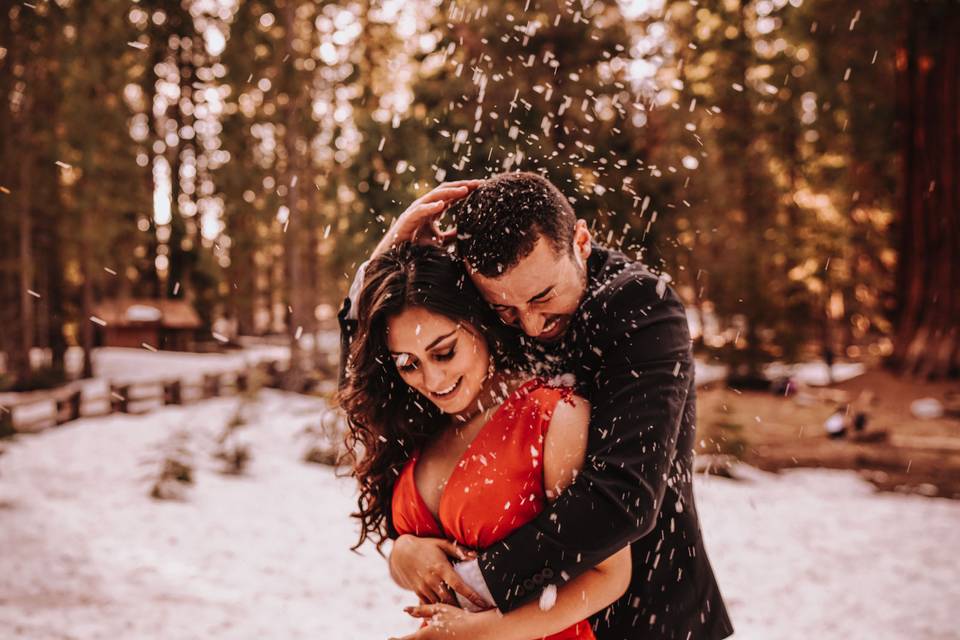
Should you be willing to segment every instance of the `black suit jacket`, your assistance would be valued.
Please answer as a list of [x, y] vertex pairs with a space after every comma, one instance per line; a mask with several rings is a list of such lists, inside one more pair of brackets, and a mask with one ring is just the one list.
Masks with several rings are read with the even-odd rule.
[[[509, 611], [539, 596], [544, 586], [564, 582], [594, 566], [628, 544], [632, 547], [632, 580], [625, 595], [592, 619], [599, 640], [649, 639], [712, 640], [728, 637], [733, 631], [702, 541], [692, 488], [692, 470], [695, 429], [694, 365], [684, 308], [675, 293], [645, 267], [618, 252], [594, 245], [588, 264], [588, 289], [568, 332], [558, 345], [536, 345], [534, 357], [553, 373], [574, 373], [579, 392], [592, 403], [587, 459], [575, 482], [534, 520], [479, 555], [482, 574], [501, 611]], [[353, 328], [344, 319], [347, 305], [341, 313], [342, 340], [346, 343]]]

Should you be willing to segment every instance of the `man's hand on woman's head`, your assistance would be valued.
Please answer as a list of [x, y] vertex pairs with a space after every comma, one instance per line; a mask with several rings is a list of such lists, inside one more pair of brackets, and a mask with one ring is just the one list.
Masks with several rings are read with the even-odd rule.
[[406, 242], [444, 244], [455, 236], [455, 230], [441, 230], [438, 219], [450, 204], [469, 195], [471, 191], [483, 184], [484, 180], [463, 180], [443, 183], [415, 201], [402, 213], [390, 228], [375, 249], [371, 257], [375, 257], [388, 251], [399, 243]]
[[454, 591], [482, 608], [487, 606], [483, 599], [461, 579], [451, 564], [451, 559], [462, 561], [472, 559], [476, 555], [451, 541], [439, 538], [421, 538], [411, 535], [401, 535], [395, 540], [390, 554], [389, 563], [391, 574], [396, 582], [402, 587], [415, 592], [424, 604], [444, 603], [456, 606], [457, 602]]

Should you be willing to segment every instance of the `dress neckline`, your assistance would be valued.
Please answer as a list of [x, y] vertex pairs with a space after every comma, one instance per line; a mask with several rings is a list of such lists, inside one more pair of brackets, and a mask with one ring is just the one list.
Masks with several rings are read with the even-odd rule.
[[524, 383], [512, 392], [496, 409], [480, 429], [458, 458], [451, 472], [447, 477], [437, 503], [437, 513], [433, 512], [427, 504], [420, 491], [416, 481], [416, 467], [419, 461], [421, 450], [416, 451], [412, 457], [410, 471], [413, 490], [418, 503], [425, 513], [429, 514], [442, 533], [447, 533], [442, 521], [443, 504], [452, 480], [462, 468], [477, 443], [489, 430], [490, 425], [496, 421], [500, 414], [505, 408], [530, 391], [529, 387], [536, 388], [543, 385], [543, 381], [536, 377]]

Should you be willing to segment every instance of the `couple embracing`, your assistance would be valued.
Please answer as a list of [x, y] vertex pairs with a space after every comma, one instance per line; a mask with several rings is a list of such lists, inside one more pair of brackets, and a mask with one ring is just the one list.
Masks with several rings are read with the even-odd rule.
[[[416, 201], [402, 214], [360, 270], [340, 315], [344, 353], [340, 397], [358, 453], [360, 541], [391, 542], [389, 568], [397, 584], [416, 593], [421, 603], [407, 611], [426, 622], [410, 639], [449, 638], [515, 640], [584, 638], [712, 640], [730, 636], [732, 628], [702, 542], [692, 488], [695, 417], [694, 366], [684, 309], [676, 294], [638, 262], [593, 242], [585, 221], [577, 219], [567, 199], [547, 179], [532, 173], [509, 173], [491, 179], [446, 183]], [[444, 210], [455, 220], [456, 232], [442, 233], [435, 221]]]

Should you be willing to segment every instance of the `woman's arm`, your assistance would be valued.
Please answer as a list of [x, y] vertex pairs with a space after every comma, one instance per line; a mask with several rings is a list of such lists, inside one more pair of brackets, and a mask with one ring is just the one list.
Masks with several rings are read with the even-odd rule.
[[[541, 608], [541, 603], [548, 604], [545, 597], [528, 603], [501, 617], [497, 624], [497, 638], [525, 640], [559, 632], [601, 610], [619, 598], [629, 586], [631, 575], [631, 560], [629, 546], [624, 548], [586, 572], [559, 587], [552, 607]], [[556, 406], [544, 443], [544, 480], [548, 498], [552, 502], [572, 483], [583, 464], [586, 452], [590, 411], [590, 404], [583, 398], [574, 395], [570, 401], [562, 400]]]
[[625, 592], [630, 582], [631, 562], [630, 547], [626, 547], [598, 565], [559, 587], [556, 599], [552, 606], [542, 608], [537, 601], [530, 602], [506, 614], [493, 609], [477, 613], [470, 613], [447, 604], [423, 604], [405, 609], [411, 616], [430, 619], [430, 625], [398, 640], [438, 640], [450, 638], [468, 638], [472, 640], [528, 640], [545, 637], [564, 630], [596, 613], [615, 601]]
[[499, 640], [529, 640], [557, 633], [600, 611], [614, 602], [627, 590], [631, 576], [631, 559], [629, 547], [625, 547], [603, 562], [563, 585], [557, 591], [556, 600], [551, 607], [542, 607], [538, 601], [530, 602], [504, 615], [494, 610], [475, 615], [489, 615], [488, 623], [483, 624], [481, 637]]
[[[631, 559], [629, 547], [625, 547], [613, 555], [557, 589], [555, 601], [551, 603], [548, 596], [532, 601], [505, 614], [492, 610], [472, 614], [443, 605], [425, 605], [409, 608], [408, 612], [417, 617], [431, 618], [431, 626], [407, 637], [412, 639], [445, 638], [451, 636], [468, 637], [474, 640], [528, 640], [557, 633], [596, 613], [615, 601], [626, 591], [631, 579]], [[550, 501], [557, 498], [574, 480], [584, 461], [590, 409], [588, 401], [574, 396], [571, 403], [562, 400], [556, 407], [544, 443], [544, 480]]]
[[424, 604], [406, 608], [407, 613], [415, 617], [429, 619], [429, 625], [409, 635], [390, 640], [443, 640], [465, 638], [472, 640], [530, 640], [555, 634], [596, 613], [615, 601], [627, 590], [631, 575], [630, 547], [625, 547], [606, 560], [559, 587], [556, 600], [549, 608], [545, 601], [543, 609], [536, 599], [503, 615], [495, 608], [474, 614], [447, 604]]

